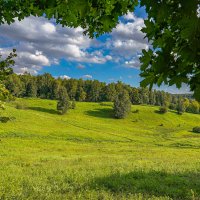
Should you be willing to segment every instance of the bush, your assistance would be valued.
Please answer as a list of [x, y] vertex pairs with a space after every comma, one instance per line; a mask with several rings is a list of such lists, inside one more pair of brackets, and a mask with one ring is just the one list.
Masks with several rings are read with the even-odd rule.
[[200, 133], [200, 127], [198, 126], [196, 127], [194, 127], [193, 130], [194, 133]]
[[160, 107], [159, 109], [159, 113], [163, 114], [167, 113], [168, 110], [167, 107]]

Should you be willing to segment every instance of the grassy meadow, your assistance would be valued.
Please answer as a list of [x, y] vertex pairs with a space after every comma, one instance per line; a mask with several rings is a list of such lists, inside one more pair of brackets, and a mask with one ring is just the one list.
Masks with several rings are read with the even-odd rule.
[[[13, 117], [13, 120], [6, 123], [0, 123], [0, 199], [18, 200], [25, 199], [44, 200], [83, 199], [114, 200], [133, 199], [137, 200], [148, 199], [183, 199], [200, 200], [200, 135], [196, 134], [191, 131], [194, 126], [200, 125], [200, 115], [186, 113], [179, 115], [172, 111], [165, 114], [157, 114], [158, 107], [148, 106], [132, 106], [132, 113], [125, 119], [113, 119], [112, 103], [77, 103], [76, 110], [71, 110], [65, 115], [58, 115], [56, 109], [56, 101], [36, 99], [17, 99], [16, 102], [7, 103], [5, 111], [1, 111], [1, 116]], [[17, 101], [27, 106], [27, 109], [15, 109]]]

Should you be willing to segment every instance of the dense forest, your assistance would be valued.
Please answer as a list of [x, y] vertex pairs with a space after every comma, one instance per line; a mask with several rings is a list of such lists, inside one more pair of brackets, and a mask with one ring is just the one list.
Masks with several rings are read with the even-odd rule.
[[121, 82], [107, 84], [98, 80], [68, 79], [55, 78], [48, 73], [42, 74], [44, 75], [33, 76], [27, 73], [22, 75], [12, 74], [8, 76], [4, 83], [6, 87], [14, 97], [35, 97], [47, 99], [52, 99], [59, 100], [61, 92], [63, 94], [72, 101], [100, 102], [103, 101], [112, 101], [112, 102], [116, 99], [118, 94], [122, 91], [126, 91], [129, 97], [132, 104], [137, 105], [141, 104], [154, 105], [162, 107], [169, 108], [173, 110], [177, 110], [178, 113], [188, 112], [197, 114], [200, 113], [200, 103], [191, 98], [191, 95], [176, 95], [164, 92], [165, 91], [150, 90], [147, 88], [135, 88]]

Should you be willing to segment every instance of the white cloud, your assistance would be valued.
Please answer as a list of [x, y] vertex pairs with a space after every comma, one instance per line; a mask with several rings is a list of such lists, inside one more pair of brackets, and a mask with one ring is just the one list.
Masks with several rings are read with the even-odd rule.
[[[129, 68], [139, 68], [139, 63], [137, 55], [141, 52], [142, 49], [148, 49], [149, 45], [146, 39], [144, 41], [144, 35], [141, 31], [141, 29], [144, 25], [144, 20], [135, 16], [132, 12], [124, 16], [123, 22], [121, 21], [109, 36], [105, 43], [100, 40], [92, 39], [83, 35], [83, 29], [79, 27], [77, 28], [62, 27], [61, 25], [56, 25], [51, 19], [50, 21], [42, 17], [38, 18], [32, 16], [27, 18], [22, 21], [17, 21], [10, 25], [0, 25], [0, 44], [3, 48], [1, 50], [4, 54], [9, 53], [12, 48], [16, 48], [18, 56], [16, 59], [16, 65], [14, 68], [15, 71], [20, 73], [26, 69], [30, 73], [36, 73], [44, 66], [58, 65], [60, 60], [64, 59], [70, 62], [85, 63], [103, 64], [107, 62], [115, 62]], [[81, 65], [76, 68], [84, 68]]]
[[111, 34], [111, 38], [108, 39], [106, 44], [106, 48], [110, 49], [113, 60], [122, 64], [122, 66], [124, 62], [126, 67], [137, 68], [140, 66], [138, 55], [139, 54], [141, 53], [142, 49], [147, 49], [149, 48], [149, 44], [147, 40], [148, 39], [144, 39], [145, 35], [141, 32], [142, 27], [144, 27], [144, 20], [141, 18], [136, 17], [133, 13], [129, 13], [123, 17], [124, 21], [119, 23], [115, 29], [114, 28]]
[[138, 58], [134, 58], [134, 59], [127, 61], [125, 61], [125, 67], [130, 68], [134, 68], [138, 69], [140, 66], [140, 62]]
[[93, 75], [84, 75], [83, 78], [90, 79], [94, 78], [91, 76]]
[[56, 25], [52, 22], [42, 17], [38, 18], [32, 16], [27, 18], [22, 21], [17, 21], [10, 25], [0, 25], [0, 40], [1, 44], [4, 44], [3, 41], [6, 40], [10, 47], [1, 49], [4, 53], [11, 51], [12, 48], [16, 48], [18, 56], [16, 60], [16, 66], [14, 67], [15, 71], [22, 71], [25, 67], [28, 71], [32, 71], [36, 68], [40, 69], [44, 66], [49, 66], [53, 64], [59, 64], [59, 60], [64, 58], [68, 61], [82, 62], [89, 63], [96, 63], [101, 64], [107, 62], [110, 58], [109, 56], [102, 54], [97, 55], [94, 51], [88, 51], [87, 49], [97, 45], [96, 39], [92, 40], [87, 37], [83, 35], [83, 29], [79, 27], [77, 28], [72, 28], [66, 27], [64, 28], [60, 25]]
[[62, 75], [60, 76], [59, 77], [59, 78], [68, 80], [72, 78], [67, 75]]

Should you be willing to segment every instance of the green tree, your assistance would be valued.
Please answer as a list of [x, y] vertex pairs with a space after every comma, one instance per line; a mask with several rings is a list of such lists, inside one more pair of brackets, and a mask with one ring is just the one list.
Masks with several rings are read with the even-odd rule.
[[170, 85], [176, 84], [180, 89], [182, 83], [188, 84], [193, 92], [196, 99], [200, 100], [200, 41], [200, 29], [199, 4], [199, 0], [165, 0], [154, 1], [150, 0], [98, 0], [72, 0], [68, 1], [64, 0], [26, 0], [22, 1], [16, 0], [2, 0], [0, 6], [0, 24], [9, 23], [13, 23], [16, 19], [21, 20], [31, 15], [38, 16], [44, 16], [49, 19], [54, 18], [56, 23], [64, 26], [75, 27], [81, 26], [90, 37], [98, 36], [104, 33], [109, 32], [117, 25], [119, 17], [125, 14], [129, 11], [133, 11], [134, 7], [140, 2], [141, 6], [145, 6], [148, 18], [145, 21], [145, 26], [142, 30], [148, 39], [152, 43], [152, 47], [148, 50], [143, 50], [143, 55], [140, 59], [142, 64], [141, 69], [141, 76], [145, 79], [141, 82], [141, 86], [145, 86], [150, 85], [151, 88], [155, 82], [159, 87], [163, 83]]
[[5, 88], [5, 85], [1, 82], [5, 80], [6, 76], [7, 76], [13, 73], [13, 71], [11, 67], [12, 66], [15, 64], [14, 58], [17, 56], [16, 51], [17, 50], [13, 49], [13, 53], [12, 51], [5, 59], [2, 59], [2, 55], [0, 55], [0, 108], [3, 109], [4, 107], [4, 103], [2, 103], [10, 97], [9, 91]]
[[4, 103], [7, 99], [8, 101], [10, 97], [10, 94], [8, 90], [6, 89], [4, 85], [0, 83], [0, 109], [4, 109], [3, 110], [5, 109]]
[[77, 90], [76, 97], [77, 100], [81, 102], [85, 101], [87, 93], [86, 95], [86, 93], [83, 88], [84, 87], [79, 86]]
[[105, 93], [106, 93], [106, 101], [110, 101], [113, 102], [116, 96], [117, 91], [116, 90], [115, 84], [113, 83], [111, 83], [107, 85]]
[[85, 33], [89, 34], [91, 38], [92, 37], [97, 36], [104, 33], [109, 32], [117, 25], [118, 21], [118, 17], [123, 15], [129, 11], [133, 9], [137, 2], [132, 0], [100, 0], [102, 1], [92, 0], [89, 1], [85, 0], [72, 0], [68, 1], [64, 0], [27, 0], [23, 1], [15, 0], [2, 0], [0, 6], [0, 24], [7, 23], [9, 24], [14, 22], [16, 19], [21, 20], [31, 15], [38, 16], [44, 16], [49, 19], [54, 18], [57, 24], [60, 24], [64, 26], [75, 27], [80, 26], [85, 29]]
[[116, 97], [114, 101], [114, 116], [119, 119], [125, 118], [130, 112], [131, 110], [131, 103], [129, 95], [127, 91], [125, 90], [123, 90], [119, 92]]
[[198, 114], [200, 111], [200, 106], [199, 102], [198, 102], [194, 100], [192, 100], [189, 105], [187, 109], [187, 111], [193, 113]]
[[143, 55], [140, 59], [142, 63], [141, 68], [141, 75], [144, 79], [141, 83], [142, 86], [150, 85], [151, 88], [155, 83], [159, 86], [163, 83], [170, 85], [175, 84], [179, 89], [183, 83], [188, 84], [195, 95], [196, 99], [200, 100], [200, 36], [200, 18], [198, 12], [199, 0], [165, 0], [161, 1], [141, 0], [141, 5], [146, 7], [146, 11], [148, 15], [147, 19], [145, 21], [145, 26], [142, 30], [146, 35], [149, 41], [151, 41], [153, 47], [148, 50], [143, 50]]
[[63, 115], [64, 114], [69, 110], [71, 105], [68, 94], [67, 93], [66, 88], [64, 87], [60, 87], [58, 94], [58, 98], [57, 107], [58, 112]]
[[13, 73], [13, 69], [10, 67], [13, 66], [15, 63], [14, 58], [17, 56], [16, 51], [17, 50], [13, 49], [13, 52], [12, 52], [4, 59], [3, 60], [2, 55], [0, 55], [0, 81], [4, 80], [6, 76], [7, 76]]
[[13, 73], [14, 74], [9, 75], [3, 82], [5, 85], [5, 86], [13, 96], [18, 97], [22, 97], [24, 93], [25, 88], [23, 83], [18, 75]]
[[132, 88], [132, 91], [131, 89], [129, 96], [130, 94], [130, 99], [132, 104], [136, 104], [137, 105], [141, 103], [141, 98], [140, 97], [139, 90], [136, 88]]
[[188, 107], [189, 107], [190, 103], [189, 99], [185, 98], [184, 97], [183, 104], [183, 108], [184, 112], [187, 111]]
[[149, 104], [151, 105], [155, 105], [156, 102], [155, 93], [152, 89], [149, 93]]
[[182, 114], [184, 111], [185, 113], [184, 100], [181, 96], [178, 97], [177, 106], [177, 110], [178, 114]]

